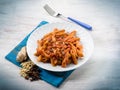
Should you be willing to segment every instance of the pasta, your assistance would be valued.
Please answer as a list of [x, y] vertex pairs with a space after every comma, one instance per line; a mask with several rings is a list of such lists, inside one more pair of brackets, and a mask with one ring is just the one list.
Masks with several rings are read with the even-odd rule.
[[45, 35], [42, 39], [38, 40], [37, 41], [37, 45], [38, 45], [36, 49], [36, 51], [34, 55], [37, 56], [37, 61], [39, 62], [50, 63], [53, 65], [51, 66], [61, 65], [61, 67], [67, 67], [67, 65], [72, 64], [72, 63], [76, 65], [77, 63], [78, 65], [78, 58], [80, 58], [84, 57], [83, 51], [83, 47], [81, 43], [80, 42], [80, 37], [79, 39], [76, 35], [76, 31], [75, 30], [69, 33], [65, 32], [64, 28], [63, 30], [58, 30], [60, 29], [55, 28], [53, 31]]

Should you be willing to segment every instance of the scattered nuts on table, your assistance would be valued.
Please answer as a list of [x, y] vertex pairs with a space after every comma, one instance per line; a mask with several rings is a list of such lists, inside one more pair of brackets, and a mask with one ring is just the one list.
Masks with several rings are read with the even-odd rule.
[[40, 78], [40, 74], [39, 76], [40, 72], [39, 67], [36, 66], [33, 62], [29, 60], [30, 61], [28, 61], [21, 63], [22, 68], [20, 72], [20, 75], [26, 79], [28, 79], [32, 81], [37, 80], [41, 79]]

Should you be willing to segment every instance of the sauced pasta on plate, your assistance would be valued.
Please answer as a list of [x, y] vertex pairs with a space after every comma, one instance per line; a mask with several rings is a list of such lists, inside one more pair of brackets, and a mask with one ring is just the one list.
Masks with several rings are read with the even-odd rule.
[[66, 66], [70, 64], [74, 63], [72, 64], [77, 64], [78, 62], [78, 58], [82, 58], [84, 56], [83, 51], [83, 47], [81, 43], [80, 42], [80, 38], [76, 36], [76, 32], [75, 30], [69, 33], [64, 31], [66, 30], [62, 29], [64, 30], [60, 30], [56, 28], [53, 31], [43, 36], [43, 38], [39, 40], [37, 40], [37, 46], [36, 51], [34, 55], [37, 56], [37, 61], [39, 62], [50, 63], [53, 65], [51, 66], [61, 65], [61, 67], [68, 67]]

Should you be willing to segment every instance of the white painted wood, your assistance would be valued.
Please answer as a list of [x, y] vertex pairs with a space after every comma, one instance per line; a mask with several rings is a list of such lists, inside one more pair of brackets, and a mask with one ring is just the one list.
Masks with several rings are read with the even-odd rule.
[[[120, 1], [118, 0], [0, 0], [0, 90], [5, 90], [9, 89], [14, 90], [49, 90], [55, 90], [59, 89], [64, 90], [95, 90], [120, 89], [120, 55], [119, 57], [120, 49], [120, 14], [119, 10], [120, 6]], [[73, 72], [69, 78], [58, 88], [56, 88], [43, 81], [41, 81], [31, 82], [24, 79], [19, 75], [19, 68], [14, 65], [6, 60], [4, 59], [5, 55], [15, 47], [29, 32], [33, 30], [38, 23], [43, 20], [46, 20], [50, 22], [65, 22], [61, 20], [60, 19], [49, 16], [47, 12], [41, 7], [46, 3], [48, 3], [54, 9], [58, 11], [66, 16], [68, 16], [72, 17], [89, 24], [93, 26], [93, 31], [89, 32], [92, 36], [94, 41], [95, 47], [93, 55], [87, 63]]]

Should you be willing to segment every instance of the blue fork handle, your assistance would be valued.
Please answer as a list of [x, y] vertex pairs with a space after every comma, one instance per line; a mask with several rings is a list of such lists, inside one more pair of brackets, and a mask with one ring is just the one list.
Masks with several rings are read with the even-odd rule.
[[92, 26], [91, 26], [80, 21], [74, 19], [70, 17], [67, 17], [68, 19], [77, 24], [89, 30], [92, 30]]

